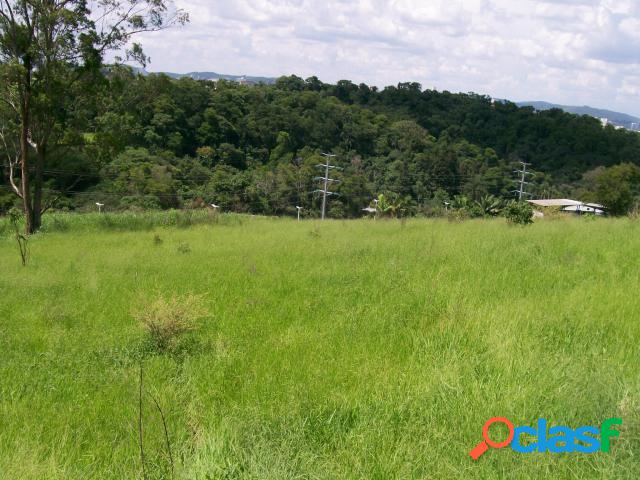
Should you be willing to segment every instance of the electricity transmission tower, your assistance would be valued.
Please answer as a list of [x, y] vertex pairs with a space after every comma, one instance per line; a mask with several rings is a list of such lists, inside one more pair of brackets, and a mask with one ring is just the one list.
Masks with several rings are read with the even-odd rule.
[[515, 180], [519, 185], [518, 190], [513, 190], [514, 193], [517, 194], [519, 201], [522, 201], [523, 196], [532, 194], [525, 191], [525, 185], [529, 185], [531, 183], [526, 181], [528, 175], [534, 175], [534, 173], [527, 171], [527, 167], [532, 164], [521, 161], [519, 162], [522, 166], [522, 169], [513, 171], [516, 173], [518, 173], [521, 175], [519, 180]]
[[330, 164], [331, 159], [337, 156], [333, 154], [322, 153], [326, 160], [324, 164], [319, 164], [315, 167], [324, 169], [324, 176], [319, 177], [315, 177], [314, 180], [320, 180], [323, 184], [323, 189], [315, 190], [314, 193], [323, 193], [322, 208], [322, 212], [321, 217], [323, 221], [325, 218], [326, 206], [327, 200], [327, 196], [338, 195], [337, 193], [328, 190], [330, 183], [339, 183], [339, 180], [329, 178], [329, 171], [335, 169], [339, 168]]

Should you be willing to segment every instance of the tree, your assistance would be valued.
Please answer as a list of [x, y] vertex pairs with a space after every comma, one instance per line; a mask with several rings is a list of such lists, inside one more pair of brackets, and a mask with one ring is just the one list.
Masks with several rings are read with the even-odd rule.
[[506, 206], [503, 211], [503, 213], [508, 222], [512, 224], [523, 225], [528, 225], [533, 223], [533, 216], [534, 214], [532, 206], [527, 202], [511, 200]]
[[148, 150], [142, 148], [138, 149], [127, 149], [103, 170], [103, 176], [109, 179], [101, 187], [106, 190], [117, 195], [122, 205], [143, 208], [174, 208], [178, 206], [177, 184], [173, 177], [173, 167], [161, 157], [150, 154]]
[[586, 180], [590, 185], [591, 192], [588, 195], [594, 200], [604, 205], [610, 214], [615, 215], [625, 215], [631, 208], [637, 195], [640, 194], [640, 167], [630, 163], [624, 163], [607, 168], [601, 167], [584, 175]]
[[[129, 149], [147, 149], [146, 162], [161, 179], [170, 174], [175, 184], [151, 203], [152, 193], [131, 193], [135, 202], [168, 208], [176, 203], [174, 198], [209, 198], [216, 203], [221, 194], [226, 208], [265, 214], [296, 214], [295, 206], [302, 206], [307, 214], [314, 214], [319, 204], [310, 193], [317, 187], [315, 165], [323, 160], [316, 154], [330, 151], [342, 157], [341, 196], [331, 202], [335, 214], [358, 217], [375, 193], [396, 194], [409, 213], [414, 206], [426, 213], [440, 213], [459, 205], [471, 216], [494, 215], [498, 208], [490, 196], [506, 199], [512, 187], [513, 170], [510, 159], [519, 155], [536, 165], [536, 191], [542, 197], [576, 197], [616, 205], [603, 194], [615, 192], [625, 205], [636, 193], [633, 181], [616, 192], [615, 170], [601, 178], [599, 194], [596, 184], [578, 183], [584, 172], [599, 165], [607, 168], [628, 160], [640, 166], [640, 134], [602, 128], [597, 120], [572, 116], [558, 110], [540, 113], [505, 102], [494, 102], [485, 96], [421, 90], [418, 84], [402, 84], [382, 91], [344, 81], [333, 87], [316, 79], [282, 78], [278, 85], [242, 85], [231, 81], [208, 82], [184, 78], [177, 81], [161, 73], [143, 76], [120, 64], [104, 68], [105, 76], [79, 60], [75, 63], [61, 63], [48, 90], [35, 81], [29, 132], [36, 147], [29, 147], [31, 189], [34, 193], [35, 171], [46, 161], [42, 182], [44, 190], [41, 212], [63, 191], [77, 191], [85, 195], [59, 197], [55, 206], [79, 207], [88, 200], [100, 201], [98, 189], [110, 188], [114, 170], [109, 168]], [[8, 142], [0, 142], [0, 163], [16, 167], [0, 171], [7, 194], [0, 193], [0, 210], [6, 211], [20, 199], [10, 191], [20, 191], [20, 116], [0, 94], [0, 133]], [[19, 92], [0, 82], [0, 92]], [[35, 78], [45, 78], [40, 70], [34, 69]], [[4, 73], [12, 70], [3, 63]], [[211, 182], [216, 166], [216, 180]]]
[[377, 209], [381, 216], [395, 218], [404, 213], [405, 209], [405, 204], [404, 200], [400, 198], [397, 194], [390, 193], [386, 195], [382, 194], [379, 195], [375, 203]]
[[[145, 64], [147, 60], [139, 44], [134, 43], [127, 48], [133, 36], [141, 32], [160, 30], [174, 24], [187, 22], [188, 18], [184, 11], [171, 8], [170, 0], [96, 0], [94, 11], [90, 11], [87, 0], [3, 0], [0, 4], [0, 100], [10, 108], [17, 121], [20, 179], [19, 184], [12, 185], [14, 192], [22, 199], [27, 235], [40, 228], [45, 164], [48, 153], [61, 142], [69, 125], [65, 118], [70, 109], [71, 93], [73, 86], [87, 79], [99, 75], [103, 56], [107, 51], [125, 49], [127, 57]], [[35, 152], [35, 160], [32, 166], [32, 157]]]
[[479, 212], [484, 216], [496, 216], [500, 214], [503, 208], [504, 203], [501, 199], [496, 197], [493, 195], [486, 195], [477, 200], [476, 200], [475, 204]]
[[207, 203], [215, 203], [221, 206], [225, 210], [231, 209], [236, 210], [240, 210], [242, 205], [243, 197], [246, 186], [245, 177], [242, 172], [230, 165], [220, 164], [213, 169], [211, 178], [206, 187], [206, 199]]

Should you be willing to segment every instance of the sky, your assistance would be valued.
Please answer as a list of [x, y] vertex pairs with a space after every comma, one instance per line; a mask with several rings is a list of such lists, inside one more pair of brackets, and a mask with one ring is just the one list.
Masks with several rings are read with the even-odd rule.
[[214, 71], [218, 73], [274, 77], [293, 73], [304, 78], [315, 75], [329, 84], [341, 79], [382, 87], [408, 81], [420, 82], [424, 88], [460, 92], [474, 92], [515, 101], [541, 100], [570, 105], [585, 105], [616, 110], [640, 116], [640, 0], [393, 0], [389, 1], [287, 0], [175, 0], [175, 5], [190, 12], [190, 23], [186, 26], [144, 35], [139, 39], [151, 60], [148, 70], [184, 73], [192, 71]]

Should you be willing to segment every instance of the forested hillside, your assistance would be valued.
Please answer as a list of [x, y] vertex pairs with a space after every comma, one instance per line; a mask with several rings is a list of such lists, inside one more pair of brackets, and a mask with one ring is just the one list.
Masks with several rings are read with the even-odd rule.
[[[553, 110], [538, 112], [506, 102], [494, 102], [486, 96], [422, 90], [419, 84], [407, 83], [381, 90], [343, 80], [332, 86], [314, 78], [282, 77], [273, 85], [247, 86], [225, 81], [211, 82], [184, 78], [176, 80], [163, 75], [139, 76], [126, 67], [113, 67], [92, 85], [90, 93], [80, 91], [57, 121], [60, 141], [49, 149], [45, 169], [46, 196], [52, 208], [80, 209], [95, 208], [95, 202], [103, 202], [107, 209], [188, 207], [214, 202], [226, 210], [266, 214], [293, 214], [297, 204], [309, 215], [317, 212], [320, 198], [312, 193], [320, 186], [313, 178], [323, 173], [315, 166], [322, 161], [321, 152], [336, 153], [335, 164], [342, 168], [334, 176], [342, 181], [334, 187], [341, 196], [330, 199], [329, 214], [334, 217], [358, 217], [374, 196], [383, 193], [402, 202], [407, 212], [432, 214], [442, 208], [444, 200], [475, 201], [490, 195], [513, 199], [514, 167], [523, 159], [537, 173], [528, 189], [537, 196], [577, 195], [606, 203], [611, 177], [625, 184], [628, 208], [637, 188], [637, 166], [640, 162], [640, 134], [602, 127], [598, 120]], [[6, 211], [16, 200], [7, 186], [0, 192], [0, 207]]]

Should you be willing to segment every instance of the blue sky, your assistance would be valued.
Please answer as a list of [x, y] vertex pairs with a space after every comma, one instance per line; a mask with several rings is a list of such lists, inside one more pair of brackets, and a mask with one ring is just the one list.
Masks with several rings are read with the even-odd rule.
[[176, 4], [190, 12], [191, 22], [187, 26], [144, 36], [141, 40], [152, 61], [148, 69], [152, 71], [216, 71], [221, 73], [275, 76], [292, 73], [304, 77], [315, 75], [326, 82], [348, 79], [382, 87], [404, 81], [417, 81], [427, 88], [478, 93], [515, 100], [545, 100], [558, 103], [609, 108], [640, 116], [640, 0], [422, 0], [364, 1], [244, 0], [222, 1], [198, 0], [175, 0]]

